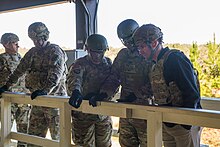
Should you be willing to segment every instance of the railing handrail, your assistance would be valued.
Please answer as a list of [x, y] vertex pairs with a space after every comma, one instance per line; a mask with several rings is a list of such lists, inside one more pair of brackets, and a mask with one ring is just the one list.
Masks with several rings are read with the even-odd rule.
[[[29, 95], [24, 94], [8, 93], [2, 93], [2, 113], [1, 115], [4, 120], [2, 121], [1, 142], [4, 147], [9, 146], [9, 139], [21, 139], [18, 135], [22, 136], [22, 134], [16, 133], [10, 131], [10, 125], [8, 125], [10, 121], [10, 116], [5, 116], [10, 113], [9, 111], [10, 107], [10, 103], [19, 103], [50, 107], [59, 108], [60, 110], [60, 142], [48, 140], [44, 138], [41, 138], [32, 136], [27, 139], [29, 137], [22, 138], [22, 142], [23, 141], [35, 143], [39, 145], [49, 146], [51, 145], [59, 147], [67, 147], [71, 146], [71, 110], [80, 111], [84, 113], [99, 114], [119, 117], [128, 118], [134, 118], [145, 119], [148, 121], [147, 126], [148, 124], [147, 130], [150, 135], [148, 135], [148, 146], [155, 147], [162, 147], [162, 122], [170, 122], [183, 124], [196, 125], [206, 127], [216, 128], [220, 129], [220, 99], [210, 98], [202, 98], [201, 104], [202, 103], [204, 109], [197, 109], [181, 108], [167, 107], [149, 106], [130, 104], [111, 102], [99, 102], [98, 107], [92, 108], [94, 107], [89, 106], [88, 101], [84, 100], [80, 108], [79, 109], [75, 109], [69, 106], [68, 101], [69, 97], [53, 96], [39, 96], [36, 100], [31, 100]], [[210, 109], [215, 108], [212, 110]]]

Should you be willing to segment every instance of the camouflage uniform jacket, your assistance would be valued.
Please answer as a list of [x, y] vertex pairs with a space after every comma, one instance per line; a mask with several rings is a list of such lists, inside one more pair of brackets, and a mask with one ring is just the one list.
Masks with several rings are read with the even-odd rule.
[[45, 90], [48, 94], [65, 95], [66, 95], [65, 81], [67, 69], [66, 67], [66, 63], [67, 57], [65, 53], [58, 45], [52, 44], [48, 43], [44, 48], [38, 48], [34, 47], [29, 50], [22, 59], [20, 63], [14, 72], [9, 78], [7, 85], [10, 85], [9, 86], [17, 81], [17, 79], [21, 76], [26, 72], [26, 79], [25, 83], [27, 88], [32, 92], [36, 90]]
[[[71, 95], [73, 90], [77, 89], [81, 92], [84, 97], [88, 94], [95, 93], [93, 94], [99, 93], [101, 86], [109, 75], [110, 73], [112, 63], [110, 59], [106, 57], [103, 58], [103, 62], [98, 65], [94, 64], [90, 61], [89, 57], [88, 55], [83, 57], [76, 60], [75, 61], [70, 67], [70, 69], [67, 78], [67, 89], [68, 95]], [[74, 119], [84, 121], [90, 121], [88, 122], [95, 121], [100, 121], [104, 120], [107, 116], [90, 114], [83, 113], [76, 111], [72, 111], [73, 120]]]
[[67, 79], [67, 87], [68, 95], [72, 95], [71, 94], [74, 89], [78, 89], [82, 94], [84, 96], [90, 93], [98, 93], [102, 85], [110, 73], [112, 63], [110, 59], [106, 57], [103, 58], [103, 62], [98, 65], [92, 63], [89, 59], [88, 55], [86, 56], [85, 56], [76, 60], [75, 61], [71, 66], [70, 69]]
[[148, 74], [151, 64], [144, 59], [138, 52], [132, 52], [127, 48], [123, 48], [118, 54], [113, 63], [112, 68], [111, 74], [105, 82], [101, 90], [99, 91], [103, 92], [107, 92], [108, 96], [113, 96], [117, 90], [120, 85], [121, 85], [121, 94], [120, 98], [123, 99], [131, 93], [134, 93], [137, 98], [133, 103], [148, 104], [148, 98], [151, 98], [152, 93], [151, 91], [150, 82], [148, 76]]
[[[1, 74], [0, 82], [0, 86], [1, 86], [5, 85], [8, 78], [14, 71], [20, 62], [21, 58], [21, 55], [19, 53], [13, 54], [3, 53], [1, 54], [0, 55], [0, 76]], [[10, 87], [9, 91], [14, 92], [23, 92], [28, 93], [29, 91], [29, 90], [25, 88], [25, 77], [23, 76], [21, 77], [20, 77], [17, 83]], [[21, 110], [29, 110], [29, 107], [26, 105], [22, 104], [12, 103], [11, 111], [13, 115], [12, 116], [12, 123], [13, 121], [15, 112], [17, 112], [19, 106]]]
[[[5, 85], [7, 80], [8, 80], [9, 75], [11, 75], [14, 71], [20, 62], [21, 58], [21, 55], [19, 53], [13, 54], [4, 53], [0, 54], [0, 73], [1, 77], [0, 82], [0, 86], [1, 86]], [[27, 92], [27, 88], [26, 90], [24, 82], [25, 81], [24, 76], [19, 78], [18, 82], [11, 87], [10, 88], [9, 90], [13, 92]]]

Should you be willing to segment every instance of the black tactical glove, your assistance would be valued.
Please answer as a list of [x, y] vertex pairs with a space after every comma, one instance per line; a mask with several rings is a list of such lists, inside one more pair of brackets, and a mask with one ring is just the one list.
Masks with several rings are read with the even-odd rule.
[[7, 85], [3, 85], [0, 89], [0, 95], [4, 92], [8, 90], [8, 89]]
[[123, 99], [118, 99], [115, 101], [120, 102], [132, 102], [136, 100], [137, 98], [134, 93], [131, 93]]
[[82, 102], [83, 98], [83, 97], [79, 90], [75, 89], [76, 90], [73, 90], [72, 94], [69, 100], [69, 104], [75, 108], [79, 108]]
[[31, 99], [34, 100], [37, 96], [46, 95], [48, 95], [46, 94], [48, 93], [43, 90], [38, 90], [34, 91], [31, 95]]
[[93, 105], [91, 106], [95, 107], [97, 106], [97, 101], [102, 101], [103, 99], [108, 97], [107, 93], [100, 93], [94, 96], [89, 99], [89, 105]]

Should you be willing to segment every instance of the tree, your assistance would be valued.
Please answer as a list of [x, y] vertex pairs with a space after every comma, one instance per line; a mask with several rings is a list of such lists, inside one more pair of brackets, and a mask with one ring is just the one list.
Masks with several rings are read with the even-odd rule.
[[207, 58], [204, 58], [203, 61], [203, 68], [202, 66], [203, 72], [204, 74], [202, 78], [203, 82], [202, 85], [204, 92], [204, 96], [219, 97], [218, 92], [220, 89], [220, 59], [219, 57], [220, 53], [220, 49], [219, 45], [216, 44], [215, 37], [215, 33], [213, 36], [213, 42], [210, 41], [206, 46], [207, 46]]

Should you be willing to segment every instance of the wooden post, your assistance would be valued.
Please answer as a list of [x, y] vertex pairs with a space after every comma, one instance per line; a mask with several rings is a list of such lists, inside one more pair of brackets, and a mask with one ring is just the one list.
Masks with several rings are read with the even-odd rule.
[[60, 145], [58, 146], [63, 147], [71, 147], [71, 127], [72, 129], [71, 124], [71, 106], [66, 102], [62, 104], [60, 108]]
[[147, 113], [148, 117], [147, 122], [147, 141], [148, 147], [162, 147], [162, 113], [160, 112], [152, 112], [148, 111]]
[[10, 98], [6, 97], [7, 98], [2, 98], [1, 103], [1, 147], [10, 147], [10, 140], [11, 136], [10, 138], [11, 126], [11, 105]]

